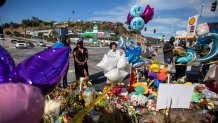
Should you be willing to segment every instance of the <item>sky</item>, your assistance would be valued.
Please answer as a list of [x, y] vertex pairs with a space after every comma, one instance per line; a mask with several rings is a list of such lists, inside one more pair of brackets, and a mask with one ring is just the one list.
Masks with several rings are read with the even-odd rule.
[[[71, 20], [81, 20], [88, 21], [95, 20], [104, 21], [121, 22], [125, 22], [131, 6], [136, 5], [140, 5], [144, 8], [149, 4], [154, 10], [154, 17], [150, 22], [146, 24], [147, 31], [142, 31], [142, 34], [146, 36], [159, 37], [159, 35], [153, 33], [153, 30], [156, 29], [158, 33], [163, 33], [168, 37], [176, 35], [176, 31], [187, 30], [187, 22], [189, 17], [199, 14], [203, 3], [204, 5], [202, 15], [198, 22], [198, 23], [211, 22], [218, 22], [218, 6], [216, 12], [211, 12], [211, 4], [216, 0], [6, 0], [6, 4], [0, 8], [0, 24], [7, 22], [16, 22], [21, 23], [22, 19], [26, 19], [30, 18], [34, 16], [46, 21], [54, 21], [59, 22]], [[75, 13], [71, 12], [75, 10]]]

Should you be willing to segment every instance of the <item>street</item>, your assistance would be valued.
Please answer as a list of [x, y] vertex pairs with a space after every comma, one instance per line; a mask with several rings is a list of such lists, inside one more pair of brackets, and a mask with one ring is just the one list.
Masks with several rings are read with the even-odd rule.
[[[109, 47], [101, 47], [103, 48], [97, 47], [88, 47], [89, 56], [88, 63], [90, 78], [94, 87], [97, 89], [95, 90], [102, 90], [102, 89], [105, 84], [106, 79], [101, 69], [96, 66], [101, 60], [103, 58], [104, 54], [108, 52], [109, 51]], [[7, 49], [13, 58], [17, 66], [17, 64], [18, 64], [28, 57], [36, 53], [44, 50], [45, 48], [46, 47], [41, 47], [35, 46], [34, 48], [24, 49], [17, 49], [15, 48], [15, 44], [11, 44], [7, 39], [5, 43], [6, 47], [7, 46], [6, 50]], [[68, 73], [68, 83], [70, 84], [75, 81], [75, 75], [74, 64], [74, 60], [72, 56], [72, 53], [70, 53], [70, 67]], [[156, 59], [160, 61], [163, 61], [163, 57], [161, 48], [159, 48], [158, 53], [158, 55]], [[123, 82], [127, 84], [129, 81], [128, 77], [125, 81]], [[71, 45], [72, 50], [75, 46], [76, 45]]]

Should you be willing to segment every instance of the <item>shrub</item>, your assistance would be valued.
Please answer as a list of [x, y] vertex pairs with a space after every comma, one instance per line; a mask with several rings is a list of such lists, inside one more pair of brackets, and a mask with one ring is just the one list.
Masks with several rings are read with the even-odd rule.
[[9, 31], [6, 31], [5, 33], [6, 35], [10, 35], [13, 34]]
[[15, 31], [14, 30], [14, 35], [18, 37], [24, 37], [24, 35], [19, 32]]

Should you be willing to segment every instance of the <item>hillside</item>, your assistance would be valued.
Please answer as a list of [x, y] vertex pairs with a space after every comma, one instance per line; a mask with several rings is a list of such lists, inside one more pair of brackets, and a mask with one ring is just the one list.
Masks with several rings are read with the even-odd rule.
[[16, 23], [12, 22], [3, 24], [1, 26], [6, 34], [8, 35], [12, 35], [12, 34], [19, 37], [28, 37], [30, 36], [26, 34], [27, 30], [39, 30], [55, 28], [65, 28], [71, 30], [76, 33], [78, 32], [80, 33], [88, 31], [92, 31], [94, 26], [96, 25], [98, 26], [98, 30], [104, 32], [110, 32], [115, 33], [115, 36], [113, 38], [115, 41], [119, 39], [119, 36], [123, 36], [127, 38], [133, 38], [142, 43], [146, 43], [148, 39], [149, 42], [156, 42], [157, 39], [149, 37], [145, 37], [141, 35], [137, 35], [132, 32], [128, 31], [124, 26], [123, 23], [116, 23], [104, 21], [78, 21], [66, 22], [62, 22], [58, 23], [54, 21], [49, 21], [51, 22], [44, 21], [36, 17], [32, 17], [31, 19], [24, 19], [20, 22], [22, 23]]

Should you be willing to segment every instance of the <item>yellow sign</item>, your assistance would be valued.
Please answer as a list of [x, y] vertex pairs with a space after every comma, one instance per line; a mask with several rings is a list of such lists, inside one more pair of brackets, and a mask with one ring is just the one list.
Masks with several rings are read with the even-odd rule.
[[189, 25], [194, 25], [196, 20], [195, 17], [192, 17], [189, 21]]

